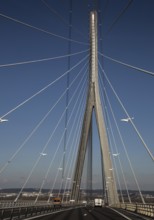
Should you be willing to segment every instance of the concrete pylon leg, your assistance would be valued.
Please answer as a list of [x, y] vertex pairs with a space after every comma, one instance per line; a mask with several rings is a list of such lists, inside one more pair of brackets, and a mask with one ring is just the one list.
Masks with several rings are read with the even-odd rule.
[[103, 169], [105, 181], [105, 186], [107, 190], [107, 200], [109, 205], [116, 205], [119, 201], [114, 176], [112, 170], [112, 164], [110, 154], [108, 140], [104, 120], [103, 115], [102, 108], [99, 91], [98, 76], [98, 67], [97, 44], [97, 14], [95, 10], [90, 13], [90, 50], [91, 50], [90, 70], [89, 91], [88, 93], [85, 113], [83, 123], [81, 137], [75, 170], [71, 196], [71, 200], [78, 201], [79, 197], [80, 187], [83, 168], [85, 157], [89, 133], [90, 129], [90, 125], [92, 118], [92, 114], [93, 110], [95, 111], [98, 131], [101, 149], [101, 155], [103, 163]]
[[71, 199], [72, 200], [78, 201], [79, 197], [79, 192], [81, 180], [83, 168], [85, 157], [87, 145], [89, 132], [91, 120], [92, 120], [92, 116], [94, 100], [94, 95], [92, 94], [94, 90], [92, 89], [94, 88], [90, 88], [89, 91], [86, 108], [84, 116], [83, 124], [82, 129], [80, 141], [78, 154], [76, 164], [74, 178], [73, 184], [72, 188]]

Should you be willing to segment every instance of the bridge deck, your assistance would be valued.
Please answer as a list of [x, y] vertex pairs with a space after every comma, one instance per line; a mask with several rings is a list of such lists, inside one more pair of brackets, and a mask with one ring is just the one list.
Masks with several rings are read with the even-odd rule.
[[125, 210], [108, 208], [86, 207], [81, 207], [79, 208], [72, 208], [65, 210], [58, 210], [51, 213], [45, 213], [41, 215], [37, 216], [27, 216], [27, 218], [25, 219], [32, 220], [32, 219], [39, 220], [82, 220], [106, 220], [149, 220], [153, 218], [146, 217], [132, 213], [128, 212]]

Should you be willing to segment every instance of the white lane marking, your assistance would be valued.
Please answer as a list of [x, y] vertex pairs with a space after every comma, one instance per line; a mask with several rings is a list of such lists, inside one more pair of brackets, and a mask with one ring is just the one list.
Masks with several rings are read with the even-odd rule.
[[117, 213], [123, 217], [128, 220], [134, 220], [130, 218], [116, 210], [110, 207], [107, 207]]
[[75, 208], [70, 208], [66, 209], [53, 212], [45, 214], [39, 215], [33, 216], [35, 217], [25, 218], [25, 220], [31, 220], [37, 218], [43, 217], [57, 213], [67, 211], [72, 209], [76, 209], [81, 207], [77, 207]]

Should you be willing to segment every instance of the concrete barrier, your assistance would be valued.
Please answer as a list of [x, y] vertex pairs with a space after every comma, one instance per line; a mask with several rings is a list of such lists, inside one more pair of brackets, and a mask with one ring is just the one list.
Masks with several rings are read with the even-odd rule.
[[120, 208], [133, 212], [146, 216], [150, 217], [154, 217], [154, 204], [149, 204], [133, 203], [121, 203], [117, 205], [117, 208]]

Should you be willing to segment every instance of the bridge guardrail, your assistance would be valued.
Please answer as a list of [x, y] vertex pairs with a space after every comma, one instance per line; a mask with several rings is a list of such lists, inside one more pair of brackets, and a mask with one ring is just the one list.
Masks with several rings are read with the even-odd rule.
[[3, 219], [1, 220], [8, 218], [6, 219], [11, 220], [16, 217], [19, 219], [22, 217], [24, 217], [24, 218], [40, 214], [43, 214], [47, 212], [51, 212], [55, 210], [52, 206], [48, 205], [44, 206], [33, 206], [35, 205], [31, 206], [30, 205], [28, 206], [20, 206], [19, 208], [19, 206], [1, 208], [0, 211], [0, 219]]
[[[6, 201], [8, 202], [1, 201], [0, 204], [0, 208], [6, 208], [17, 207], [32, 206], [37, 205], [38, 206], [43, 205], [47, 205], [47, 202], [40, 202], [40, 201], [35, 204], [34, 201], [21, 201], [14, 203], [16, 202], [10, 201]], [[52, 203], [49, 203], [49, 205], [52, 205]]]
[[150, 217], [154, 217], [154, 204], [149, 204], [133, 203], [122, 203], [118, 205], [118, 208], [120, 208], [133, 212], [144, 215]]
[[68, 204], [63, 205], [60, 207], [55, 207], [51, 204], [41, 205], [42, 204], [36, 205], [35, 206], [33, 202], [33, 206], [29, 204], [29, 206], [19, 206], [0, 208], [0, 219], [3, 220], [3, 219], [12, 220], [17, 218], [19, 219], [26, 218], [30, 217], [44, 214], [51, 213], [55, 211], [62, 210], [69, 208], [73, 208], [75, 206]]

